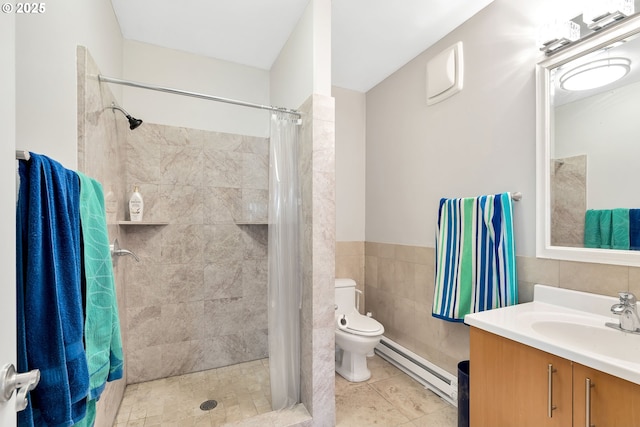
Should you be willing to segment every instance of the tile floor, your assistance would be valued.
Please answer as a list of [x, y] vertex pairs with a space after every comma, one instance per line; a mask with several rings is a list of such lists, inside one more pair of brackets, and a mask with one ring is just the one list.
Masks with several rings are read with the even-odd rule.
[[[181, 427], [185, 426], [210, 427], [223, 425], [224, 423], [237, 421], [271, 411], [268, 359], [264, 359], [205, 371], [146, 382], [127, 386], [116, 420], [114, 427]], [[209, 399], [215, 399], [218, 403], [217, 407], [208, 411], [200, 410], [200, 404]]]
[[[270, 411], [270, 400], [268, 359], [265, 359], [212, 370], [136, 384], [128, 386], [114, 427], [174, 427], [191, 426], [214, 427], [238, 421]], [[367, 362], [373, 376], [365, 383], [351, 383], [336, 375], [335, 383], [336, 403], [336, 427], [366, 427], [370, 426], [393, 427], [457, 427], [457, 409], [441, 399], [380, 357], [376, 356]], [[217, 399], [218, 407], [205, 413], [198, 406], [207, 399]]]
[[372, 371], [372, 376], [367, 382], [359, 383], [351, 383], [336, 374], [336, 427], [364, 427], [373, 426], [396, 427], [457, 427], [457, 408], [453, 406], [422, 386], [417, 382], [383, 359], [376, 355], [368, 360], [368, 368]]

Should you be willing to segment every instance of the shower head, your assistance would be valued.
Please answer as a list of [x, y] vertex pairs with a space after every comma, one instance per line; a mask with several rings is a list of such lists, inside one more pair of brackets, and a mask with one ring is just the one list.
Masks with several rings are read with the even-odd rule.
[[124, 109], [118, 106], [114, 103], [113, 102], [110, 108], [114, 110], [118, 110], [122, 112], [126, 117], [128, 119], [129, 123], [130, 130], [133, 130], [140, 126], [143, 122], [141, 119], [137, 119], [128, 114]]

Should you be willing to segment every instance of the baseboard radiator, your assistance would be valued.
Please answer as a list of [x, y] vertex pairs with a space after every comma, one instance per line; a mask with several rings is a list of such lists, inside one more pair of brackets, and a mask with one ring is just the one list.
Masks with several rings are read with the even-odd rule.
[[416, 354], [387, 338], [383, 336], [380, 342], [375, 349], [376, 354], [383, 358], [413, 378], [425, 387], [438, 395], [445, 400], [457, 407], [457, 398], [458, 392], [457, 377], [453, 375]]

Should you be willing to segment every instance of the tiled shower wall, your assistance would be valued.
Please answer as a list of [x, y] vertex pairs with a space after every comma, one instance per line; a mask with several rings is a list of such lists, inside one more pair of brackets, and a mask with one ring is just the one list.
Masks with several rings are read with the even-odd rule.
[[580, 155], [559, 159], [553, 159], [550, 164], [551, 182], [550, 188], [551, 218], [551, 246], [584, 247], [584, 232], [586, 205], [587, 175], [587, 155]]
[[[96, 427], [112, 426], [126, 384], [153, 377], [233, 363], [236, 355], [242, 360], [266, 356], [266, 270], [267, 140], [263, 139], [146, 124], [132, 132], [128, 130], [125, 119], [108, 107], [114, 99], [107, 85], [97, 82], [98, 69], [84, 48], [78, 48], [78, 152], [80, 169], [99, 179], [118, 196], [117, 221], [125, 220], [125, 207], [132, 184], [139, 184], [145, 200], [145, 221], [167, 222], [163, 225], [109, 225], [110, 237], [119, 239], [121, 247], [132, 250], [142, 258], [139, 265], [130, 257], [114, 258], [122, 331], [124, 336], [125, 358], [129, 379], [110, 383], [98, 404]], [[334, 105], [333, 98], [313, 95], [299, 108], [303, 113], [303, 126], [299, 143], [302, 149], [300, 174], [303, 183], [305, 274], [303, 286], [301, 372], [302, 401], [313, 415], [313, 425], [331, 425], [335, 422], [333, 363], [334, 332], [333, 302], [335, 261], [334, 144]], [[282, 410], [275, 417], [286, 417], [288, 412]], [[186, 181], [187, 174], [193, 176], [195, 181]]]
[[266, 223], [268, 195], [268, 139], [144, 123], [141, 127], [129, 133], [126, 140], [127, 194], [137, 184], [145, 202], [143, 221], [153, 225], [124, 225], [124, 245], [140, 257], [140, 263], [132, 262], [126, 273], [126, 316], [128, 327], [128, 382], [132, 383], [197, 371], [262, 358], [268, 356], [267, 333], [267, 228]]
[[302, 125], [299, 142], [299, 174], [301, 187], [302, 217], [302, 244], [301, 248], [303, 269], [301, 316], [301, 341], [300, 386], [301, 401], [312, 416], [314, 426], [335, 426], [334, 362], [335, 334], [334, 305], [335, 249], [335, 106], [333, 98], [314, 93], [298, 109], [302, 114]]
[[[99, 84], [95, 77], [100, 71], [85, 47], [77, 47], [78, 109], [78, 169], [102, 183], [105, 192], [111, 190], [117, 194], [124, 191], [124, 175], [123, 148], [118, 142], [123, 140], [127, 130], [124, 122], [114, 115], [111, 109], [104, 109], [115, 99], [108, 86]], [[126, 372], [123, 379], [108, 383], [98, 403], [95, 427], [112, 427], [127, 381]], [[126, 266], [126, 260], [114, 259], [114, 275], [123, 343], [126, 352], [127, 329], [125, 315], [124, 270]], [[107, 222], [110, 239], [122, 238], [118, 227], [113, 219], [108, 217]]]
[[[125, 380], [109, 383], [100, 401], [96, 425], [106, 427], [112, 424], [126, 384], [267, 357], [267, 251], [268, 139], [156, 125], [148, 123], [131, 132], [127, 127], [125, 117], [107, 107], [115, 100], [108, 86], [97, 82], [98, 68], [85, 48], [78, 47], [78, 169], [102, 182], [105, 193], [112, 190], [118, 201], [115, 218], [108, 217], [110, 240], [118, 239], [121, 247], [131, 250], [141, 258], [140, 264], [130, 257], [114, 257], [114, 266], [127, 373]], [[126, 205], [133, 184], [139, 185], [145, 201], [145, 222], [158, 221], [166, 225], [117, 225], [119, 221], [127, 220]]]

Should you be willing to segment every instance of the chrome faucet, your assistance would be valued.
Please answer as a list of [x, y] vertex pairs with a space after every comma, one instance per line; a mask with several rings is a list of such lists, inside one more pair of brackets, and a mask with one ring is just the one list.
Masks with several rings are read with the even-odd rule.
[[119, 248], [119, 243], [117, 237], [114, 241], [114, 243], [110, 245], [110, 251], [112, 256], [123, 256], [127, 255], [132, 256], [137, 262], [141, 262], [138, 256], [134, 253], [128, 250]]
[[618, 324], [606, 322], [606, 326], [621, 330], [622, 331], [640, 334], [640, 318], [637, 311], [637, 299], [633, 293], [627, 292], [619, 292], [620, 303], [614, 304], [611, 308], [612, 313], [620, 316], [620, 323]]

